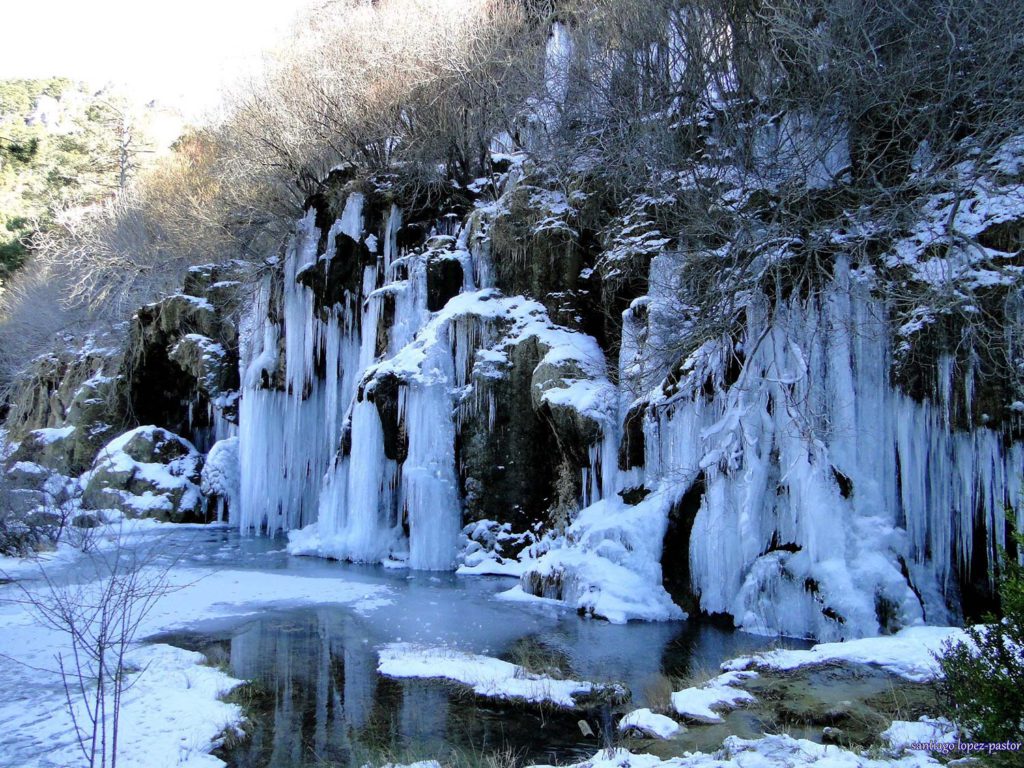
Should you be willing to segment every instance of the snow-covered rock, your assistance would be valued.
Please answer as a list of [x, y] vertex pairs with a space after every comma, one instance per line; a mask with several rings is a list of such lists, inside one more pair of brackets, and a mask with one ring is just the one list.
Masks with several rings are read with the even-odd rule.
[[378, 671], [386, 676], [404, 678], [441, 678], [456, 681], [472, 688], [480, 696], [504, 699], [518, 699], [538, 703], [547, 702], [563, 707], [576, 707], [575, 696], [595, 691], [595, 685], [586, 681], [561, 680], [527, 672], [523, 667], [496, 658], [467, 653], [447, 648], [424, 647], [405, 643], [393, 643], [380, 649]]
[[936, 657], [948, 642], [968, 639], [963, 629], [948, 627], [918, 626], [904, 629], [892, 636], [873, 637], [844, 642], [818, 644], [807, 650], [777, 650], [749, 657], [741, 657], [726, 663], [723, 668], [729, 670], [742, 670], [753, 668], [784, 670], [832, 662], [844, 662], [876, 666], [912, 681], [924, 682], [938, 678], [942, 672]]
[[526, 570], [520, 579], [523, 592], [546, 598], [560, 600], [579, 611], [618, 623], [633, 619], [664, 620], [685, 618], [685, 614], [672, 600], [662, 585], [661, 553], [667, 518], [665, 496], [656, 493], [632, 507], [615, 498], [604, 499], [582, 510], [567, 530], [564, 538], [559, 537], [547, 542], [551, 549], [526, 562]]
[[130, 431], [112, 441], [100, 451], [92, 468], [82, 479], [83, 490], [82, 503], [86, 509], [116, 509], [131, 517], [150, 517], [177, 522], [188, 519], [202, 519], [205, 506], [199, 485], [201, 479], [202, 457], [190, 442], [159, 427], [143, 426]]
[[618, 727], [619, 731], [627, 734], [634, 732], [645, 736], [666, 739], [671, 738], [684, 729], [680, 724], [668, 717], [654, 712], [646, 707], [628, 712], [619, 722]]
[[203, 465], [201, 476], [201, 491], [209, 500], [215, 500], [218, 511], [217, 520], [224, 520], [229, 511], [238, 509], [241, 482], [240, 473], [240, 463], [238, 453], [238, 436], [217, 441], [210, 450]]
[[734, 686], [742, 680], [758, 676], [753, 672], [726, 672], [700, 686], [692, 687], [672, 693], [671, 702], [674, 710], [684, 717], [704, 723], [717, 723], [722, 721], [719, 711], [732, 708], [755, 701], [755, 697], [747, 691]]

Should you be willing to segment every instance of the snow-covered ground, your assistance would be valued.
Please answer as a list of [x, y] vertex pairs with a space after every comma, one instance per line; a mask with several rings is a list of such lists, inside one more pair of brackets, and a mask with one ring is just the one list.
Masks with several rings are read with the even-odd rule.
[[[830, 745], [822, 745], [805, 739], [796, 739], [786, 735], [772, 735], [757, 739], [745, 740], [733, 736], [726, 739], [722, 749], [710, 754], [700, 752], [665, 760], [649, 754], [633, 754], [623, 749], [608, 749], [597, 753], [591, 759], [566, 768], [801, 768], [805, 767], [824, 768], [937, 768], [941, 764], [921, 752], [909, 752], [896, 757], [870, 757]], [[550, 766], [535, 766], [532, 768], [553, 768]]]
[[[118, 765], [128, 768], [160, 768], [167, 765], [206, 768], [223, 764], [208, 752], [215, 748], [218, 736], [241, 721], [240, 708], [219, 699], [239, 683], [220, 670], [205, 665], [204, 656], [164, 644], [138, 644], [133, 647], [126, 658], [127, 668], [141, 670], [132, 674], [122, 703]], [[45, 768], [77, 764], [81, 759], [58, 668], [58, 653], [68, 658], [69, 640], [63, 632], [41, 625], [17, 584], [0, 586], [0, 651], [5, 658], [0, 668], [0, 765], [23, 768]], [[204, 620], [247, 615], [270, 606], [322, 604], [346, 605], [358, 611], [376, 608], [388, 601], [388, 587], [270, 572], [176, 568], [167, 573], [167, 588], [143, 621], [136, 635], [139, 639], [161, 632], [180, 629]], [[62, 549], [45, 561], [44, 567], [55, 572], [53, 578], [61, 584], [60, 567], [73, 564], [75, 553]], [[1, 566], [25, 578], [39, 566], [5, 561]], [[38, 582], [26, 582], [26, 588], [45, 597], [47, 589]]]

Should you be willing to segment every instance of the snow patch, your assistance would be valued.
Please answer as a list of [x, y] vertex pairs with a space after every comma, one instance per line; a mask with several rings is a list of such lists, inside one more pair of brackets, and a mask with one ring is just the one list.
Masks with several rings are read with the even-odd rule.
[[684, 729], [678, 723], [666, 716], [658, 714], [647, 708], [642, 708], [630, 712], [621, 719], [617, 728], [622, 732], [627, 733], [631, 731], [635, 731], [647, 736], [668, 740]]
[[478, 695], [502, 699], [521, 699], [532, 702], [548, 702], [563, 707], [575, 707], [574, 695], [590, 693], [595, 687], [592, 683], [572, 680], [559, 680], [530, 673], [520, 666], [495, 658], [462, 652], [447, 648], [425, 647], [404, 643], [392, 643], [380, 649], [379, 673], [400, 678], [441, 678], [455, 681], [471, 687]]
[[925, 682], [939, 678], [942, 673], [936, 657], [948, 642], [968, 641], [966, 633], [957, 627], [917, 626], [906, 628], [891, 636], [872, 637], [844, 642], [818, 644], [807, 650], [778, 650], [749, 657], [740, 657], [722, 665], [725, 670], [744, 670], [752, 667], [777, 670], [790, 670], [808, 666], [833, 662], [842, 662], [875, 666], [914, 682]]
[[756, 672], [727, 672], [698, 687], [691, 687], [671, 694], [671, 702], [675, 711], [682, 716], [704, 723], [722, 723], [722, 718], [715, 709], [729, 709], [755, 701], [755, 696], [734, 686], [742, 680], [757, 676]]

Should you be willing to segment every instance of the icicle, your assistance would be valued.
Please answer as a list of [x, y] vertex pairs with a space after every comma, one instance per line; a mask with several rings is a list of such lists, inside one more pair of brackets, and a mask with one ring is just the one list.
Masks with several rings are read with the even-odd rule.
[[546, 47], [544, 72], [546, 93], [550, 106], [545, 123], [549, 130], [553, 129], [558, 119], [558, 112], [566, 101], [570, 76], [569, 70], [573, 54], [573, 43], [568, 31], [562, 22], [554, 22], [551, 27]]
[[[252, 317], [243, 324], [247, 338], [243, 339], [243, 392], [239, 415], [242, 473], [240, 528], [246, 530], [274, 532], [299, 528], [315, 520], [322, 478], [334, 455], [340, 431], [339, 417], [353, 397], [361, 367], [358, 323], [353, 322], [348, 306], [330, 308], [324, 317], [315, 310], [314, 292], [297, 280], [299, 273], [316, 262], [320, 232], [315, 223], [315, 212], [311, 210], [300, 222], [286, 250], [280, 288], [280, 307], [283, 323], [270, 316], [272, 284], [266, 279], [255, 304]], [[355, 193], [348, 198], [342, 218], [328, 232], [327, 250], [320, 258], [329, 263], [334, 256], [335, 236], [340, 232], [356, 239], [361, 236], [363, 196]], [[284, 338], [284, 377], [278, 372], [279, 342], [283, 324]], [[278, 378], [283, 378], [284, 391], [270, 388]], [[324, 360], [323, 376], [317, 375], [318, 362]]]
[[388, 215], [385, 227], [383, 253], [383, 267], [386, 274], [390, 269], [393, 261], [399, 256], [397, 242], [397, 234], [402, 224], [402, 213], [400, 208], [396, 205], [392, 204], [391, 208]]
[[410, 530], [409, 564], [412, 568], [428, 570], [446, 570], [452, 568], [455, 560], [457, 538], [461, 528], [461, 515], [454, 456], [455, 437], [451, 399], [442, 383], [426, 383], [402, 390], [400, 398], [400, 418], [405, 425], [409, 438], [409, 453], [402, 467], [402, 501], [408, 515]]

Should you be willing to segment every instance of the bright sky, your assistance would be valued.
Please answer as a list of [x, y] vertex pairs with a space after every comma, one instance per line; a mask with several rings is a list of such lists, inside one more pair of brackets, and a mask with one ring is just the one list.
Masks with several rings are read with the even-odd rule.
[[4, 4], [3, 21], [5, 32], [0, 50], [0, 78], [66, 76], [100, 85], [111, 82], [127, 85], [138, 96], [174, 102], [192, 114], [214, 104], [218, 86], [244, 73], [259, 60], [259, 54], [288, 31], [298, 11], [311, 3], [307, 0], [89, 0], [20, 0]]

